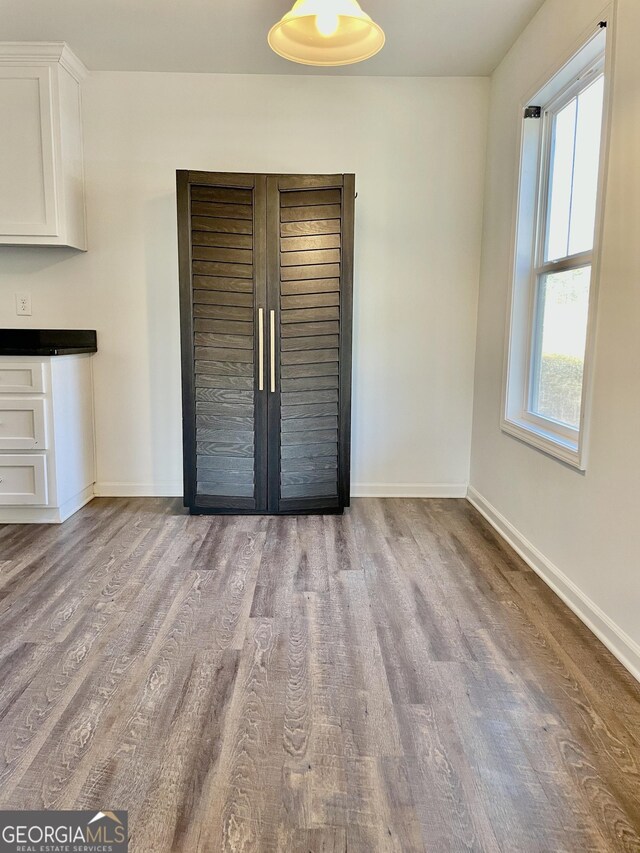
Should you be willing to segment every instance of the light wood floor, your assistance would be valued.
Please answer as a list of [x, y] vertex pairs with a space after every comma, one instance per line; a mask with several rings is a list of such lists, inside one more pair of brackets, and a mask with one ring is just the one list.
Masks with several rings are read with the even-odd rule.
[[344, 517], [244, 518], [188, 517], [176, 501], [160, 499], [97, 499], [62, 526], [3, 526], [0, 535], [0, 808], [128, 808], [132, 853], [218, 851], [363, 851], [526, 851], [640, 851], [640, 689], [618, 663], [464, 501], [357, 500]]

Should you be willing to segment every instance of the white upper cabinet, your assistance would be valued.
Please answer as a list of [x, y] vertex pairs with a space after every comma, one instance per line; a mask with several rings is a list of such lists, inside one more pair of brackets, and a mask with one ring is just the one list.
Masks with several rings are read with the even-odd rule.
[[0, 43], [0, 196], [0, 245], [67, 246], [86, 251], [85, 214], [80, 83], [88, 71], [64, 43]]

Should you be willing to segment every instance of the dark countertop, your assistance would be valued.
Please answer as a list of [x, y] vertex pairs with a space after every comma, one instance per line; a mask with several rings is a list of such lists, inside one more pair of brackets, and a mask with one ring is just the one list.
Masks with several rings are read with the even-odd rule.
[[20, 355], [43, 356], [51, 356], [97, 352], [97, 338], [95, 330], [33, 329], [0, 329], [0, 356], [16, 356]]

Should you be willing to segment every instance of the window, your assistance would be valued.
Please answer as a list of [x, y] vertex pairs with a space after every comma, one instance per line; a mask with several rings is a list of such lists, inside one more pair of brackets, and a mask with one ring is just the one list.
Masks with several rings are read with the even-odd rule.
[[588, 377], [595, 306], [595, 249], [599, 208], [605, 90], [605, 27], [600, 30], [533, 98], [524, 112], [518, 201], [514, 273], [502, 427], [506, 431], [579, 468], [584, 468], [584, 430], [588, 400]]

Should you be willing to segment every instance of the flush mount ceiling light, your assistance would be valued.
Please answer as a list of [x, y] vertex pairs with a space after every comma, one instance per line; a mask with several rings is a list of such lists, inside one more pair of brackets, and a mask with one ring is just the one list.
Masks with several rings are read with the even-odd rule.
[[268, 42], [272, 50], [284, 58], [297, 63], [318, 66], [335, 66], [353, 64], [370, 58], [383, 47], [385, 40], [384, 32], [361, 8], [356, 0], [296, 0], [291, 10], [270, 29], [268, 36]]

